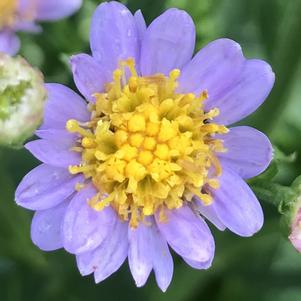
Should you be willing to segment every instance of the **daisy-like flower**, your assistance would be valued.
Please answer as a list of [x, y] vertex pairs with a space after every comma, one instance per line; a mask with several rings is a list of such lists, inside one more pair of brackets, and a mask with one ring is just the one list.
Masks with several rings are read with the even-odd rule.
[[82, 0], [10, 0], [0, 0], [0, 51], [14, 56], [18, 51], [20, 47], [20, 41], [16, 34], [17, 31], [39, 32], [42, 29], [34, 22], [41, 21], [51, 21], [60, 19], [70, 15], [79, 9], [82, 3]]
[[110, 2], [99, 5], [93, 16], [90, 35], [92, 55], [80, 54], [71, 58], [74, 80], [83, 98], [65, 86], [54, 84], [47, 84], [49, 94], [44, 122], [37, 134], [41, 139], [27, 143], [26, 148], [43, 163], [24, 177], [16, 192], [16, 200], [19, 205], [36, 211], [32, 221], [31, 238], [40, 249], [48, 251], [63, 248], [76, 256], [78, 267], [82, 275], [94, 274], [97, 284], [119, 269], [127, 257], [130, 269], [137, 286], [143, 286], [153, 269], [159, 287], [165, 291], [170, 283], [174, 271], [170, 247], [188, 264], [197, 269], [206, 269], [211, 266], [215, 251], [214, 240], [205, 220], [209, 220], [220, 230], [228, 229], [241, 236], [251, 236], [260, 229], [263, 223], [263, 214], [260, 204], [244, 179], [259, 175], [269, 164], [272, 157], [272, 148], [267, 136], [247, 126], [227, 127], [255, 111], [267, 97], [274, 83], [274, 75], [269, 65], [263, 61], [245, 59], [238, 43], [228, 39], [219, 39], [206, 46], [192, 58], [195, 45], [195, 28], [191, 17], [183, 10], [169, 9], [151, 23], [147, 29], [140, 10], [133, 16], [125, 6], [117, 2]]

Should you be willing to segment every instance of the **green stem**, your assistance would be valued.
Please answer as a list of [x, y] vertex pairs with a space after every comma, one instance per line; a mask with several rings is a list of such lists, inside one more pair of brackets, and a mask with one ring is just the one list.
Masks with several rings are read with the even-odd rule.
[[280, 212], [283, 212], [284, 209], [283, 206], [288, 204], [294, 200], [295, 198], [295, 193], [291, 188], [291, 187], [284, 186], [277, 183], [275, 183], [269, 182], [271, 183], [267, 183], [259, 185], [251, 185], [252, 189], [260, 200], [273, 205], [277, 207]]

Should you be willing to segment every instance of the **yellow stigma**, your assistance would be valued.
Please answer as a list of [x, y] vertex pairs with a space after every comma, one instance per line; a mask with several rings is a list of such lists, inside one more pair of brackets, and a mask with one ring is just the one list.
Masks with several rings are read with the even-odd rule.
[[216, 189], [220, 186], [218, 179], [222, 171], [216, 153], [225, 151], [222, 141], [215, 138], [215, 134], [222, 134], [228, 131], [223, 125], [212, 123], [212, 119], [219, 114], [218, 109], [213, 109], [208, 112], [204, 111], [204, 101], [208, 96], [206, 90], [197, 96], [193, 94], [181, 94], [176, 91], [178, 85], [177, 80], [181, 72], [176, 69], [171, 71], [169, 77], [160, 74], [144, 77], [138, 77], [133, 59], [129, 59], [120, 63], [120, 67], [113, 72], [113, 81], [107, 85], [106, 91], [95, 95], [96, 101], [92, 106], [91, 120], [85, 124], [81, 124], [75, 120], [69, 120], [66, 125], [68, 131], [78, 133], [80, 137], [79, 144], [73, 151], [81, 151], [82, 161], [79, 166], [70, 166], [69, 170], [71, 174], [83, 173], [86, 179], [91, 179], [99, 193], [88, 202], [96, 210], [101, 210], [106, 206], [111, 205], [116, 211], [122, 220], [129, 220], [132, 227], [136, 227], [146, 216], [152, 215], [158, 211], [161, 220], [164, 220], [164, 208], [173, 209], [181, 207], [186, 202], [191, 202], [194, 195], [198, 196], [207, 206], [212, 202], [212, 198], [207, 188]]
[[4, 27], [8, 27], [12, 25], [13, 24], [16, 17], [16, 13], [18, 4], [18, 1], [16, 0], [1, 0], [0, 3], [0, 29], [2, 29]]

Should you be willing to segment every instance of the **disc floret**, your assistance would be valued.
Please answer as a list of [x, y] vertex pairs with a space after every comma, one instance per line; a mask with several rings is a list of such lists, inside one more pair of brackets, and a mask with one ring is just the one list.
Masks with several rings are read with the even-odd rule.
[[133, 59], [128, 59], [120, 64], [120, 68], [114, 71], [112, 82], [107, 85], [104, 93], [95, 94], [95, 104], [88, 104], [91, 112], [91, 120], [85, 124], [81, 124], [75, 120], [68, 120], [67, 125], [68, 131], [79, 134], [78, 146], [72, 149], [81, 153], [82, 161], [79, 166], [70, 166], [69, 170], [72, 174], [83, 173], [86, 179], [91, 179], [98, 192], [88, 203], [96, 210], [101, 210], [106, 206], [112, 205], [122, 219], [130, 221], [132, 227], [136, 227], [145, 216], [153, 215], [157, 210], [180, 208], [184, 203], [192, 200], [193, 195], [197, 195], [207, 206], [212, 202], [212, 198], [206, 187], [218, 188], [218, 177], [222, 171], [216, 153], [225, 151], [221, 140], [214, 138], [215, 134], [225, 134], [228, 130], [223, 126], [211, 122], [219, 113], [218, 109], [213, 109], [208, 112], [204, 111], [204, 102], [208, 96], [206, 90], [198, 96], [191, 93], [183, 94], [177, 92], [177, 79], [181, 73], [178, 69], [172, 70], [167, 78], [164, 74], [142, 77], [138, 77]]

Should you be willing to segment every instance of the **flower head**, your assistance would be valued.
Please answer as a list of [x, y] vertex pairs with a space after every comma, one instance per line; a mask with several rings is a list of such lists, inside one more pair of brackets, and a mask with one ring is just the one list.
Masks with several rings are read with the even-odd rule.
[[44, 163], [23, 178], [16, 192], [16, 200], [19, 205], [36, 211], [32, 224], [32, 241], [43, 250], [54, 250], [62, 247], [76, 255], [78, 267], [82, 275], [94, 274], [96, 282], [100, 282], [116, 271], [128, 256], [130, 269], [138, 287], [144, 285], [153, 269], [159, 288], [166, 290], [172, 278], [173, 264], [169, 246], [194, 268], [203, 269], [210, 267], [214, 254], [214, 241], [205, 218], [221, 230], [228, 229], [241, 236], [251, 236], [261, 228], [263, 221], [262, 210], [255, 196], [243, 179], [259, 175], [269, 164], [272, 157], [272, 147], [266, 136], [253, 128], [243, 126], [228, 127], [255, 111], [268, 95], [274, 83], [274, 75], [269, 65], [259, 60], [245, 60], [239, 44], [227, 39], [220, 39], [209, 44], [192, 58], [195, 41], [195, 29], [189, 14], [177, 9], [169, 9], [150, 24], [147, 29], [140, 10], [133, 16], [124, 5], [114, 1], [99, 5], [93, 17], [91, 28], [91, 42], [92, 56], [82, 54], [71, 57], [74, 80], [85, 100], [65, 86], [54, 84], [47, 84], [49, 93], [44, 122], [37, 134], [41, 139], [28, 143], [25, 147]]
[[59, 19], [70, 15], [79, 9], [82, 3], [82, 0], [66, 0], [62, 1], [42, 0], [1, 0], [0, 7], [0, 51], [11, 55], [15, 55], [19, 51], [20, 43], [19, 39], [14, 32], [21, 31], [38, 32], [42, 29], [34, 22], [39, 21], [47, 21]]
[[17, 146], [21, 145], [24, 140], [31, 136], [42, 121], [44, 104], [46, 97], [46, 90], [44, 86], [43, 75], [38, 71], [33, 68], [23, 59], [19, 57], [15, 58], [0, 53], [0, 144], [4, 145]]

